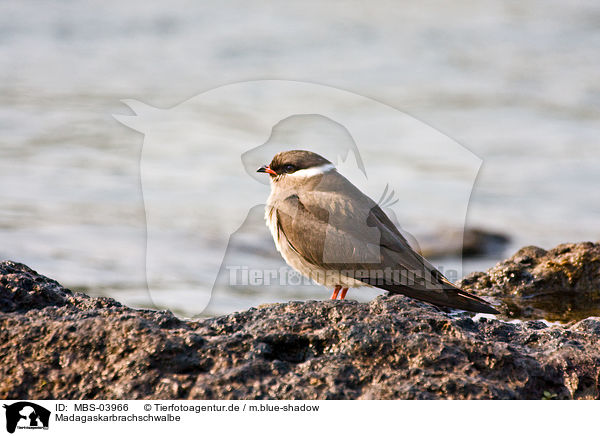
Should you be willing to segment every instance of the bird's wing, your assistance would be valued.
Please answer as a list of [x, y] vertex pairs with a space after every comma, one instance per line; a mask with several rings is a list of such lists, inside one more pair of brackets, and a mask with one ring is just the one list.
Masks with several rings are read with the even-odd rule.
[[330, 221], [332, 211], [316, 203], [302, 201], [298, 195], [291, 195], [278, 202], [276, 209], [278, 232], [284, 236], [291, 249], [310, 263], [322, 269], [352, 269], [361, 268], [364, 259], [370, 259], [374, 262], [379, 262], [378, 247], [374, 244], [368, 244], [361, 235], [357, 235], [347, 229], [341, 228]]
[[315, 209], [312, 213], [307, 211], [299, 199], [298, 195], [293, 194], [279, 201], [271, 212], [276, 214], [276, 220], [280, 243], [287, 243], [291, 249], [310, 263], [322, 267], [324, 241], [327, 227], [327, 211]]
[[292, 249], [312, 264], [325, 269], [376, 270], [388, 267], [409, 270], [422, 270], [430, 267], [421, 256], [414, 252], [406, 240], [380, 208], [370, 199], [355, 188], [352, 197], [331, 191], [309, 190], [293, 194], [278, 202], [276, 209], [279, 231], [284, 234]]
[[[410, 246], [408, 242], [393, 223], [376, 203], [344, 179], [345, 184], [339, 192], [312, 190], [300, 193], [298, 199], [304, 210], [328, 225], [327, 234], [327, 244], [337, 249], [338, 253], [337, 258], [343, 263], [354, 263], [363, 268], [403, 268], [413, 270], [422, 270], [426, 267], [433, 268], [417, 253]], [[340, 191], [351, 194], [343, 196]]]
[[284, 235], [292, 250], [318, 268], [340, 270], [353, 278], [394, 293], [400, 293], [439, 305], [480, 312], [495, 313], [484, 301], [463, 291], [456, 287], [412, 248], [384, 212], [370, 199], [352, 186], [356, 191], [350, 196], [331, 191], [309, 190], [291, 195], [280, 201], [276, 207], [278, 231]]

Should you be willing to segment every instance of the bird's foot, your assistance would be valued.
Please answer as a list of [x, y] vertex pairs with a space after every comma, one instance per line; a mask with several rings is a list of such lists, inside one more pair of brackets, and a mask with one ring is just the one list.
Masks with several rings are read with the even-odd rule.
[[340, 299], [340, 300], [344, 300], [346, 295], [348, 291], [348, 288], [343, 288], [341, 292]]
[[339, 291], [340, 293], [341, 286], [337, 285], [339, 286], [336, 286], [331, 297], [331, 300], [336, 300], [338, 296]]

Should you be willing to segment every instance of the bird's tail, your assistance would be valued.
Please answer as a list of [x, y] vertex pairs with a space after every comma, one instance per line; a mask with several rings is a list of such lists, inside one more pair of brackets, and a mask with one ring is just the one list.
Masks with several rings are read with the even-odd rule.
[[497, 310], [490, 306], [486, 301], [481, 298], [464, 291], [448, 282], [443, 284], [440, 289], [417, 289], [413, 288], [392, 286], [386, 289], [392, 293], [398, 293], [436, 305], [478, 313], [499, 314]]

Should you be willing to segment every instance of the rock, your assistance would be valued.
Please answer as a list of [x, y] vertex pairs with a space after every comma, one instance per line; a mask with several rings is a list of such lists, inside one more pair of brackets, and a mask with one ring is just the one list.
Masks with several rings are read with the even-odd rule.
[[463, 236], [463, 242], [462, 255], [466, 257], [480, 256], [485, 255], [500, 254], [510, 241], [510, 237], [501, 233], [478, 228], [465, 228]]
[[542, 319], [565, 322], [583, 319], [590, 316], [600, 316], [600, 243], [585, 242], [574, 244], [562, 244], [548, 251], [535, 247], [524, 247], [510, 258], [500, 263], [485, 273], [480, 272], [469, 275], [459, 283], [463, 289], [479, 295], [494, 297], [500, 301], [500, 307], [496, 307], [507, 318], [532, 319]]
[[510, 241], [509, 237], [503, 234], [478, 228], [468, 228], [462, 229], [446, 228], [442, 228], [437, 231], [419, 236], [417, 242], [420, 252], [427, 258], [437, 258], [449, 256], [456, 256], [471, 257], [502, 254], [503, 250]]
[[178, 319], [168, 311], [134, 310], [107, 298], [94, 298], [72, 292], [21, 264], [2, 262], [0, 266], [0, 394], [1, 398], [62, 399], [483, 399], [600, 398], [600, 318], [589, 318], [567, 327], [536, 321], [514, 323], [442, 312], [430, 305], [401, 296], [379, 297], [367, 304], [350, 301], [314, 301], [274, 304], [215, 318], [195, 321]]

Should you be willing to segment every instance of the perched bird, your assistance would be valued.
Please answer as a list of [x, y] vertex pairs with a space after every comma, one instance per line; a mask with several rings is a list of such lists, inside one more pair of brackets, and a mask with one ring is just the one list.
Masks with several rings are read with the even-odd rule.
[[257, 172], [270, 174], [271, 192], [266, 205], [265, 218], [279, 252], [291, 267], [320, 284], [334, 289], [331, 299], [344, 299], [349, 288], [372, 286], [386, 290], [393, 294], [401, 294], [437, 305], [475, 312], [498, 313], [483, 300], [462, 290], [454, 285], [418, 253], [414, 251], [393, 223], [377, 204], [338, 172], [332, 163], [316, 153], [298, 150], [277, 153], [270, 164], [260, 167]]

